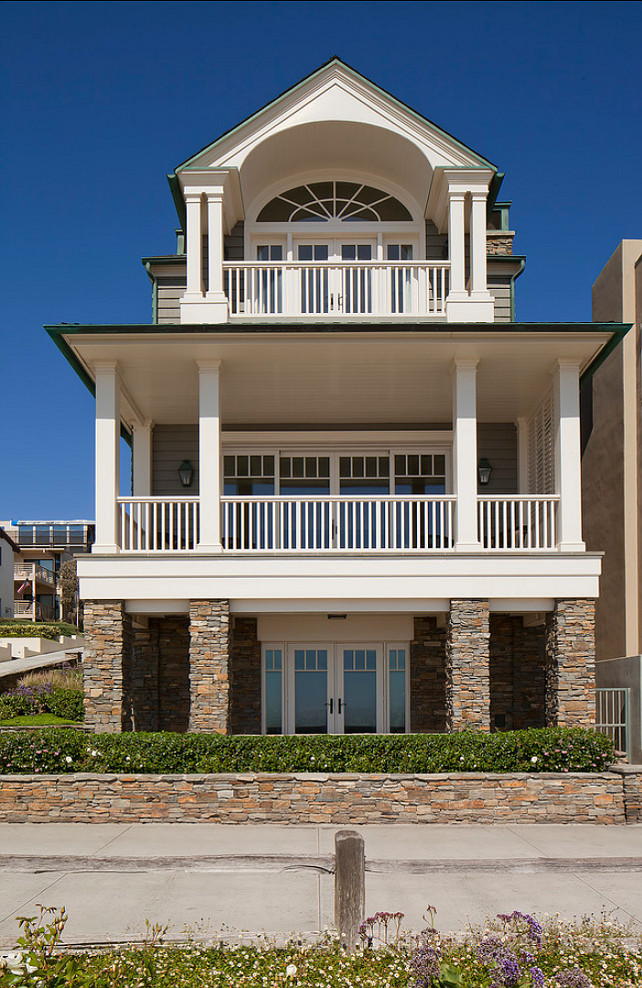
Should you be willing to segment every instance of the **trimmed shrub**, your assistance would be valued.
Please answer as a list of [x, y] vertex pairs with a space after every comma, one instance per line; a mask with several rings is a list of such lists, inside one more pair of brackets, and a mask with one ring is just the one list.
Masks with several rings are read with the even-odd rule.
[[[72, 771], [161, 773], [294, 772], [416, 773], [457, 772], [601, 772], [614, 760], [613, 740], [591, 730], [576, 728], [537, 729], [493, 734], [466, 732], [446, 735], [258, 736], [230, 736], [203, 734], [145, 733], [101, 734], [88, 738], [85, 733], [44, 728], [35, 743], [33, 733], [0, 734], [0, 772]], [[64, 749], [64, 760], [58, 754]]]
[[81, 688], [68, 688], [57, 686], [47, 680], [31, 685], [22, 684], [12, 691], [0, 695], [0, 722], [16, 716], [25, 716], [43, 713], [50, 713], [74, 722], [82, 722], [84, 718], [83, 694]]
[[0, 621], [0, 637], [40, 637], [55, 641], [62, 635], [71, 636], [81, 634], [77, 627], [63, 622], [38, 622], [11, 620]]

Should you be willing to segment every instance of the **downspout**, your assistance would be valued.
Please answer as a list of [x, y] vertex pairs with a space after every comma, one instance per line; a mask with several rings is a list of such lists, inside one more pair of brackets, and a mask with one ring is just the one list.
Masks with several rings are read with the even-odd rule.
[[152, 271], [151, 264], [148, 260], [145, 264], [146, 271], [152, 283], [152, 324], [158, 324], [158, 288], [157, 279]]

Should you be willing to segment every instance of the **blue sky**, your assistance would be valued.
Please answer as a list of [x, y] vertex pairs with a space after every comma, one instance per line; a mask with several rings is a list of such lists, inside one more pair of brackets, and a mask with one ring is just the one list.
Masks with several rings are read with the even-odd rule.
[[279, 2], [191, 2], [1, 3], [0, 49], [3, 97], [0, 106], [3, 149], [2, 297], [0, 415], [4, 467], [0, 473], [0, 518], [93, 517], [93, 400], [43, 331], [43, 323], [151, 322], [151, 288], [139, 258], [173, 251], [176, 218], [165, 176], [174, 166], [335, 54], [497, 164], [506, 175], [500, 198], [511, 199], [516, 252], [527, 254], [527, 268], [518, 283], [517, 316], [520, 320], [589, 320], [591, 284], [621, 239], [642, 237], [642, 92], [639, 82], [642, 3]]

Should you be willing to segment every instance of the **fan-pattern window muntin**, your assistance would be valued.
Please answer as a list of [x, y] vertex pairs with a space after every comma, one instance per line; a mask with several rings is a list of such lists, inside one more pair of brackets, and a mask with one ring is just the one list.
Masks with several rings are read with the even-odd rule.
[[359, 183], [340, 181], [324, 181], [301, 185], [277, 195], [264, 206], [257, 218], [257, 222], [327, 222], [331, 220], [346, 222], [404, 222], [413, 221], [410, 212], [397, 198], [379, 189]]

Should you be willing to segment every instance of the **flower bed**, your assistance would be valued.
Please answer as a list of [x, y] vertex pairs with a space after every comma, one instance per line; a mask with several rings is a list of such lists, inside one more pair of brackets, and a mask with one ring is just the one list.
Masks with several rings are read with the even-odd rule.
[[284, 947], [224, 944], [208, 948], [195, 941], [184, 947], [162, 946], [164, 928], [148, 925], [145, 945], [138, 949], [110, 949], [93, 954], [61, 955], [55, 949], [62, 935], [67, 914], [41, 908], [41, 916], [21, 921], [22, 932], [17, 951], [10, 954], [0, 972], [0, 987], [43, 984], [69, 988], [229, 988], [240, 985], [249, 988], [416, 988], [636, 988], [642, 983], [642, 946], [638, 938], [632, 942], [630, 931], [616, 923], [585, 918], [580, 923], [566, 923], [557, 919], [542, 922], [519, 911], [498, 917], [496, 922], [458, 938], [440, 934], [432, 927], [434, 909], [428, 906], [429, 928], [417, 937], [398, 936], [403, 914], [378, 913], [363, 924], [362, 941], [356, 953], [346, 954], [335, 937], [325, 936], [315, 945], [296, 939]]
[[[488, 734], [469, 732], [445, 735], [380, 735], [267, 737], [200, 734], [136, 733], [94, 735], [89, 746], [86, 733], [44, 729], [35, 742], [32, 734], [0, 734], [0, 774], [89, 772], [186, 773], [292, 772], [353, 773], [450, 773], [454, 772], [555, 773], [577, 772], [602, 773], [615, 756], [611, 739], [589, 730], [560, 728]], [[62, 704], [49, 712], [61, 715]]]

